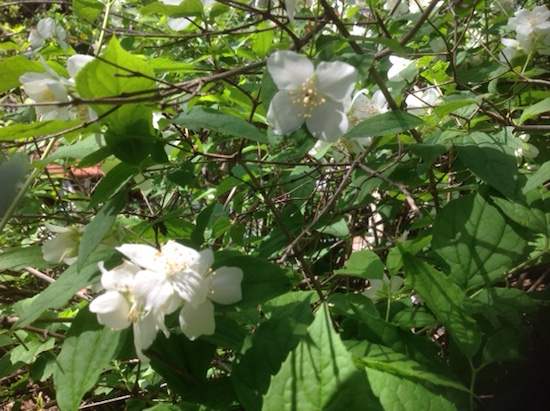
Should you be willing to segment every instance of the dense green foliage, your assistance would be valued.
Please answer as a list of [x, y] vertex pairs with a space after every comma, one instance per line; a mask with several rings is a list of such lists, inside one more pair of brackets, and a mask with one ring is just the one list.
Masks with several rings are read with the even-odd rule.
[[[491, 1], [429, 2], [310, 0], [296, 1], [186, 0], [180, 2], [74, 0], [70, 2], [0, 4], [3, 33], [0, 54], [0, 404], [14, 410], [56, 406], [69, 411], [84, 405], [128, 410], [463, 410], [550, 409], [546, 375], [550, 362], [549, 282], [550, 260], [550, 148], [546, 140], [550, 134], [550, 21], [542, 8], [528, 18], [529, 32], [517, 10], [534, 10], [536, 2]], [[237, 303], [215, 304], [215, 333], [190, 340], [174, 308], [161, 313], [169, 333], [158, 332], [153, 345], [142, 344], [148, 361], [138, 361], [134, 339], [140, 317], [126, 315], [135, 328], [114, 329], [100, 324], [89, 302], [101, 294], [101, 274], [132, 258], [114, 248], [126, 244], [146, 244], [157, 248], [172, 240], [196, 250], [214, 249], [213, 271], [231, 267], [242, 270], [242, 298]], [[291, 50], [312, 61], [319, 72], [326, 61], [357, 76], [353, 103], [346, 96], [343, 136], [319, 143], [309, 116], [328, 100], [327, 84], [291, 90], [288, 95], [307, 107], [300, 126], [284, 135], [273, 123], [273, 110], [284, 110], [290, 123], [293, 110], [277, 103], [281, 76], [269, 64], [283, 50]]]

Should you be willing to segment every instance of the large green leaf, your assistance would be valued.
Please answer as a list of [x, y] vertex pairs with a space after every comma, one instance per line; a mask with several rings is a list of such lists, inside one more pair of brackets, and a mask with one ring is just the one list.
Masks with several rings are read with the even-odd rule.
[[77, 292], [90, 284], [92, 279], [99, 274], [98, 262], [103, 261], [108, 265], [113, 262], [120, 261], [120, 256], [114, 249], [100, 251], [93, 254], [89, 257], [87, 265], [81, 270], [77, 270], [77, 264], [72, 265], [64, 271], [56, 281], [52, 283], [32, 301], [31, 305], [20, 317], [15, 326], [20, 327], [27, 326], [41, 316], [43, 312], [49, 309], [57, 309], [63, 307], [74, 295]]
[[232, 377], [237, 394], [244, 408], [251, 411], [260, 410], [262, 405], [262, 396], [267, 392], [271, 376], [276, 374], [290, 351], [296, 347], [300, 340], [307, 332], [307, 328], [313, 320], [310, 305], [311, 294], [306, 295], [300, 294], [304, 299], [300, 301], [293, 301], [289, 300], [297, 293], [288, 293], [276, 300], [280, 306], [271, 318], [262, 323], [250, 339], [249, 347], [241, 357], [233, 369]]
[[105, 5], [100, 2], [96, 0], [73, 0], [73, 9], [74, 11], [80, 19], [89, 21], [94, 22], [95, 20], [105, 7]]
[[0, 270], [19, 270], [25, 267], [42, 268], [50, 267], [52, 265], [44, 260], [41, 247], [37, 245], [26, 247], [17, 247], [4, 249], [0, 254]]
[[124, 163], [120, 163], [110, 170], [100, 182], [95, 189], [89, 202], [88, 207], [90, 209], [103, 202], [108, 200], [110, 196], [119, 191], [130, 179], [137, 171], [137, 169]]
[[375, 279], [382, 279], [384, 272], [384, 266], [377, 254], [369, 250], [361, 250], [352, 253], [342, 269], [335, 270], [335, 274], [340, 274], [357, 276], [362, 278]]
[[498, 137], [479, 132], [474, 132], [454, 140], [454, 144], [463, 163], [479, 178], [509, 198], [513, 198], [516, 196], [517, 184], [517, 167], [513, 149]]
[[49, 121], [39, 121], [28, 124], [15, 124], [5, 127], [0, 128], [0, 141], [10, 140], [10, 141], [22, 138], [37, 137], [61, 132], [77, 126], [82, 123], [82, 120], [73, 120], [69, 121], [55, 120]]
[[120, 211], [126, 203], [126, 199], [127, 195], [126, 191], [121, 191], [102, 207], [96, 215], [86, 227], [84, 231], [79, 244], [77, 266], [80, 271], [85, 265], [89, 256], [97, 247], [111, 229]]
[[520, 117], [518, 124], [521, 125], [527, 120], [533, 118], [542, 113], [550, 111], [550, 98], [545, 98], [545, 99], [537, 103], [530, 106], [525, 109]]
[[378, 399], [374, 396], [362, 370], [357, 369], [350, 353], [346, 350], [339, 336], [334, 330], [327, 305], [323, 304], [320, 308], [313, 323], [308, 329], [307, 335], [289, 355], [283, 364], [279, 373], [273, 377], [268, 391], [265, 396], [262, 410], [266, 411], [297, 410], [303, 411], [332, 410], [356, 410], [365, 409], [374, 410], [381, 409]]
[[477, 352], [481, 342], [481, 333], [475, 320], [469, 316], [463, 308], [463, 302], [466, 297], [465, 293], [445, 275], [405, 251], [403, 259], [406, 275], [405, 280], [422, 298], [428, 307], [445, 327], [464, 355], [470, 358]]
[[258, 129], [252, 124], [246, 121], [228, 114], [223, 113], [209, 108], [204, 108], [196, 107], [187, 112], [182, 113], [175, 117], [171, 122], [197, 131], [204, 127], [214, 131], [231, 136], [242, 138], [257, 142], [267, 142], [267, 137]]
[[368, 118], [362, 121], [355, 126], [344, 135], [345, 138], [349, 138], [374, 137], [403, 132], [415, 128], [425, 123], [422, 120], [411, 114], [399, 111], [391, 111], [385, 113], [376, 115]]
[[44, 67], [39, 61], [32, 61], [22, 56], [13, 56], [0, 61], [0, 92], [2, 92], [21, 85], [19, 78], [22, 75], [28, 72], [44, 72]]
[[[401, 376], [371, 368], [366, 368], [366, 373], [368, 381], [374, 393], [378, 398], [384, 410], [414, 411], [423, 410], [443, 410], [448, 411], [460, 409], [442, 395], [431, 391], [421, 383], [409, 379]], [[359, 409], [371, 409], [369, 408], [356, 408]]]
[[[120, 45], [117, 39], [112, 37], [105, 52], [101, 56], [86, 64], [78, 73], [75, 80], [78, 93], [83, 98], [96, 98], [123, 97], [135, 93], [155, 90], [154, 72], [147, 62], [125, 51]], [[108, 123], [112, 121], [115, 125], [120, 122], [126, 122], [123, 115], [116, 116], [116, 110], [103, 121]], [[102, 114], [113, 107], [113, 104], [93, 104], [92, 106], [97, 113]], [[148, 94], [139, 94], [143, 96]]]
[[529, 178], [522, 191], [525, 194], [534, 189], [541, 186], [546, 182], [550, 180], [550, 161], [546, 161], [545, 163], [541, 165], [539, 169]]
[[475, 288], [491, 282], [498, 278], [511, 268], [518, 259], [524, 257], [523, 251], [526, 241], [517, 233], [518, 227], [512, 227], [499, 212], [495, 207], [488, 203], [481, 194], [470, 194], [452, 201], [440, 211], [434, 223], [432, 246], [445, 270], [451, 279], [463, 289]]
[[57, 404], [62, 411], [70, 411], [78, 409], [85, 393], [94, 386], [99, 376], [112, 359], [118, 347], [122, 336], [127, 334], [112, 330], [98, 323], [94, 315], [86, 308], [81, 310], [74, 320], [65, 340], [57, 357], [56, 365], [53, 376], [56, 389], [56, 396]]

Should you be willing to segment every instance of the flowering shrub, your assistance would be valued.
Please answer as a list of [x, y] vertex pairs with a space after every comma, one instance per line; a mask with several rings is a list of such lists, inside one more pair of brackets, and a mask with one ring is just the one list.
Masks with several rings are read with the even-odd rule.
[[550, 10], [540, 2], [342, 1], [75, 0], [71, 2], [2, 4], [4, 41], [0, 47], [0, 289], [1, 409], [52, 409], [227, 410], [408, 409], [419, 410], [550, 409], [547, 391], [549, 284], [550, 81]]

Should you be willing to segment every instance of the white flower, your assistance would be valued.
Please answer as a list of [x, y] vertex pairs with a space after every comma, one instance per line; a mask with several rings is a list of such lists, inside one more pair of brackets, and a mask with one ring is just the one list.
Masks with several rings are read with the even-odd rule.
[[517, 38], [522, 48], [529, 52], [534, 49], [540, 48], [544, 44], [541, 53], [546, 54], [550, 53], [546, 46], [546, 40], [550, 33], [550, 11], [547, 6], [535, 6], [533, 10], [521, 9], [515, 12], [514, 16], [508, 20], [508, 26], [517, 32]]
[[409, 112], [416, 115], [421, 115], [427, 112], [428, 113], [430, 112], [430, 108], [438, 104], [440, 100], [441, 93], [437, 87], [434, 87], [421, 91], [416, 87], [414, 89], [415, 91], [407, 96], [405, 100], [406, 105]]
[[[387, 112], [389, 109], [387, 101], [381, 90], [379, 90], [374, 93], [371, 99], [367, 97], [369, 93], [367, 89], [363, 89], [356, 92], [352, 100], [350, 108], [347, 115], [350, 125], [355, 125], [363, 119]], [[363, 146], [367, 146], [372, 144], [372, 137], [360, 137], [360, 138], [353, 139]]]
[[285, 0], [285, 6], [288, 16], [289, 20], [291, 24], [294, 24], [294, 17], [297, 10], [297, 0]]
[[267, 119], [276, 134], [287, 134], [296, 130], [305, 122], [308, 129], [314, 137], [326, 141], [335, 141], [343, 135], [348, 129], [348, 120], [345, 114], [344, 102], [349, 99], [357, 79], [357, 70], [351, 65], [341, 62], [321, 62], [315, 70], [310, 60], [291, 51], [279, 51], [268, 57], [267, 68], [279, 90], [272, 99], [267, 114]]
[[[190, 18], [185, 17], [179, 18], [172, 18], [167, 18], [167, 23], [170, 28], [175, 31], [181, 31], [188, 27], [191, 22]], [[176, 6], [180, 5], [184, 0], [160, 0], [163, 4], [167, 5]], [[204, 8], [205, 8], [214, 2], [214, 0], [201, 0]]]
[[364, 295], [369, 298], [375, 302], [381, 299], [388, 299], [398, 291], [399, 291], [402, 286], [404, 282], [403, 278], [396, 276], [391, 277], [391, 281], [385, 273], [382, 280], [376, 279], [369, 280], [370, 287], [362, 293]]
[[143, 350], [148, 348], [153, 342], [159, 330], [162, 330], [166, 337], [169, 338], [169, 332], [164, 323], [164, 313], [160, 310], [145, 311], [135, 297], [135, 290], [136, 278], [141, 268], [125, 260], [122, 264], [110, 270], [105, 269], [102, 262], [98, 263], [102, 274], [101, 283], [106, 292], [95, 298], [89, 305], [90, 311], [97, 314], [98, 322], [113, 329], [123, 329], [132, 324], [134, 333], [134, 343], [138, 357], [146, 363], [149, 359], [143, 355]]
[[396, 8], [393, 14], [394, 17], [397, 17], [408, 12], [408, 5], [406, 1], [404, 0], [390, 0], [384, 2], [383, 9], [387, 11], [391, 11], [392, 10], [396, 7]]
[[[19, 80], [22, 84], [26, 94], [36, 102], [57, 102], [66, 103], [70, 101], [69, 94], [69, 89], [73, 89], [75, 85], [74, 78], [82, 67], [94, 58], [93, 57], [84, 55], [77, 54], [70, 57], [67, 61], [67, 69], [72, 78], [68, 79], [61, 77], [47, 65], [45, 61], [41, 59], [45, 72], [40, 73], [34, 72], [28, 72], [19, 77]], [[35, 107], [36, 114], [43, 120], [68, 120], [77, 118], [86, 119], [92, 118], [98, 116], [87, 106], [73, 106], [65, 105], [61, 106], [53, 105], [39, 105]], [[77, 95], [75, 91], [73, 95]]]
[[75, 227], [63, 227], [52, 224], [46, 222], [45, 225], [48, 230], [56, 234], [54, 237], [45, 241], [42, 246], [42, 253], [45, 261], [56, 264], [63, 262], [70, 265], [74, 263], [77, 259], [78, 250], [81, 234], [82, 236], [81, 230]]
[[50, 17], [42, 19], [38, 22], [36, 29], [32, 29], [29, 37], [29, 41], [34, 49], [41, 47], [44, 43], [44, 41], [50, 38], [56, 38], [58, 43], [63, 49], [67, 50], [67, 45], [65, 41], [66, 37], [66, 33], [64, 29], [60, 26], [56, 25], [54, 19]]
[[397, 82], [405, 80], [411, 81], [417, 73], [412, 73], [412, 77], [410, 73], [405, 73], [405, 70], [415, 62], [411, 60], [394, 55], [390, 55], [389, 60], [392, 65], [388, 71], [387, 75], [389, 81], [393, 82]]
[[518, 161], [518, 163], [521, 163], [524, 157], [531, 158], [535, 158], [538, 156], [539, 152], [538, 148], [533, 145], [528, 143], [530, 139], [530, 135], [526, 134], [522, 134], [518, 137], [521, 141], [521, 147], [514, 150], [514, 154]]
[[206, 261], [200, 252], [170, 240], [159, 251], [155, 248], [147, 245], [140, 245], [125, 244], [116, 248], [131, 261], [142, 268], [136, 275], [135, 295], [137, 300], [143, 305], [146, 311], [161, 309], [167, 314], [173, 312], [184, 302], [196, 307], [203, 303], [206, 299], [208, 291], [208, 285], [201, 273], [209, 269], [211, 261]]
[[[52, 77], [49, 73], [43, 73], [29, 72], [22, 75], [19, 79], [23, 86], [25, 92], [30, 98], [36, 102], [68, 102], [69, 98], [67, 89], [61, 81]], [[36, 114], [43, 120], [52, 120], [56, 119], [63, 120], [68, 120], [71, 118], [69, 106], [45, 105], [35, 107]]]
[[242, 299], [241, 283], [243, 276], [242, 270], [236, 267], [221, 267], [214, 271], [209, 270], [203, 274], [205, 279], [209, 285], [209, 291], [207, 298], [203, 303], [196, 307], [189, 304], [185, 304], [180, 312], [179, 319], [180, 326], [184, 334], [192, 341], [201, 335], [211, 335], [215, 332], [214, 309], [213, 302], [226, 305], [236, 303]]
[[518, 41], [514, 39], [502, 38], [501, 43], [506, 47], [500, 51], [499, 56], [499, 61], [506, 63], [511, 61], [515, 56], [520, 49], [521, 51], [521, 47]]

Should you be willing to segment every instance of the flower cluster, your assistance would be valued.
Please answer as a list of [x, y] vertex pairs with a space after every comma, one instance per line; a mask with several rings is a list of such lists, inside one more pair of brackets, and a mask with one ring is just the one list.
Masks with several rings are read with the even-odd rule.
[[508, 20], [508, 26], [516, 32], [516, 39], [502, 39], [502, 42], [505, 47], [500, 54], [501, 61], [510, 61], [520, 49], [527, 53], [537, 52], [544, 55], [550, 55], [550, 11], [546, 5], [533, 7], [533, 10], [521, 9], [515, 12], [514, 16]]
[[[63, 103], [67, 103], [71, 101], [71, 93], [76, 96], [74, 79], [81, 68], [94, 58], [87, 55], [75, 54], [67, 59], [67, 70], [71, 78], [67, 79], [60, 76], [47, 65], [44, 60], [41, 60], [46, 72], [28, 72], [19, 77], [19, 80], [23, 86], [25, 93], [33, 100], [38, 103], [51, 103], [56, 102]], [[62, 105], [49, 104], [35, 106], [36, 114], [43, 120], [69, 120], [79, 118], [85, 120], [95, 117], [95, 113], [87, 106], [77, 105], [72, 106], [68, 105]]]
[[101, 263], [99, 267], [102, 273], [101, 282], [105, 292], [90, 303], [90, 311], [97, 314], [99, 322], [114, 329], [123, 329], [133, 324], [134, 336], [134, 344], [139, 358], [143, 361], [148, 361], [142, 352], [152, 344], [159, 329], [168, 337], [169, 332], [164, 322], [165, 316], [180, 309], [179, 324], [184, 334], [192, 341], [202, 335], [211, 335], [215, 331], [214, 308], [213, 302], [221, 304], [234, 304], [242, 299], [241, 284], [243, 276], [242, 270], [236, 267], [221, 267], [213, 271], [211, 267], [213, 260], [213, 251], [208, 249], [199, 252], [174, 241], [169, 241], [159, 250], [149, 246], [125, 244], [116, 249], [127, 258], [123, 264], [107, 271]]
[[33, 49], [37, 49], [43, 46], [45, 41], [50, 38], [54, 38], [61, 47], [65, 50], [67, 50], [67, 45], [65, 41], [66, 37], [66, 33], [64, 29], [60, 26], [56, 25], [54, 19], [50, 17], [39, 20], [36, 28], [32, 29], [29, 37], [29, 41]]

